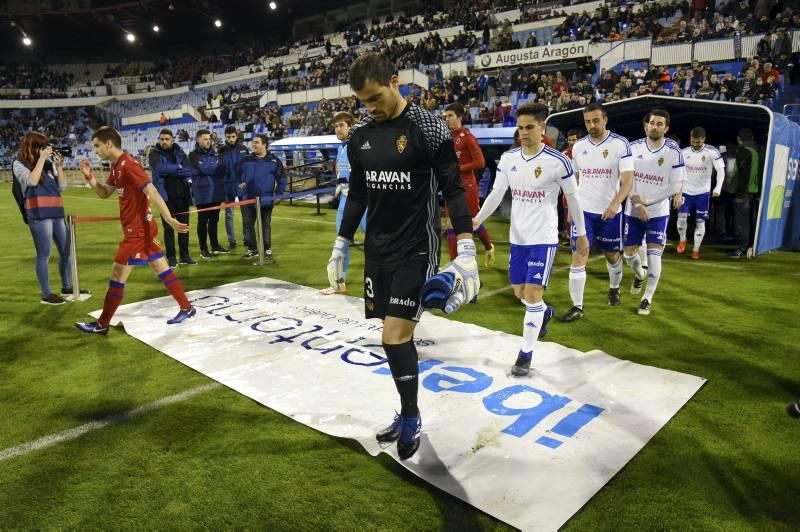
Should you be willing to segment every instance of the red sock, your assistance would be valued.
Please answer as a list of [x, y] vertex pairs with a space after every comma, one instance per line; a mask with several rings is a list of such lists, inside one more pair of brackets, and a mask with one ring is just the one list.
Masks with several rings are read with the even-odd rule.
[[447, 229], [447, 239], [448, 249], [450, 260], [454, 260], [457, 256], [457, 240], [455, 232], [453, 229]]
[[159, 275], [159, 277], [166, 288], [179, 305], [182, 310], [186, 310], [192, 307], [186, 296], [180, 280], [170, 267]]
[[121, 303], [124, 296], [124, 292], [125, 284], [111, 280], [110, 279], [108, 290], [106, 294], [101, 315], [98, 319], [98, 324], [102, 327], [108, 327], [114, 314]]
[[487, 229], [481, 224], [475, 232], [481, 241], [487, 251], [492, 248], [492, 243]]

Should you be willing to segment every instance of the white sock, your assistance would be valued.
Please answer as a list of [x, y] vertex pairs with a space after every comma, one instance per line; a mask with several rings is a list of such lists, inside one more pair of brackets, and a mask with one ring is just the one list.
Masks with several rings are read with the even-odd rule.
[[639, 254], [635, 254], [631, 256], [624, 255], [624, 258], [629, 267], [633, 270], [634, 274], [640, 279], [644, 279], [645, 275], [644, 271], [642, 267], [641, 258]]
[[696, 222], [694, 237], [693, 249], [695, 252], [699, 252], [700, 246], [704, 238], [706, 230], [705, 220], [698, 219]]
[[648, 249], [649, 267], [647, 277], [647, 282], [643, 298], [646, 299], [652, 303], [653, 297], [657, 287], [660, 278], [662, 267], [662, 256], [663, 250], [658, 248]]
[[532, 353], [538, 340], [538, 335], [542, 325], [546, 306], [543, 300], [532, 304], [526, 304], [526, 310], [523, 325], [523, 337], [520, 351], [527, 353]]
[[677, 219], [677, 228], [679, 235], [681, 241], [686, 241], [686, 237], [688, 224], [688, 213], [679, 213]]
[[623, 262], [621, 256], [615, 264], [607, 262], [606, 264], [609, 275], [610, 288], [619, 288], [623, 275]]
[[582, 308], [584, 291], [586, 280], [586, 270], [585, 266], [570, 266], [569, 281], [569, 292], [574, 306]]
[[637, 253], [640, 259], [640, 264], [643, 269], [648, 269], [648, 262], [647, 249], [646, 244], [643, 243], [638, 249]]

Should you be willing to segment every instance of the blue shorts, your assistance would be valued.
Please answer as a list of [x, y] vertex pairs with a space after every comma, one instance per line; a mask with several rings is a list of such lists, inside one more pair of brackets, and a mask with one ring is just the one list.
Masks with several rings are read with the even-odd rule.
[[[343, 218], [347, 195], [341, 195], [339, 199], [339, 205], [337, 210], [336, 221], [336, 227], [337, 235], [340, 228], [342, 219]], [[360, 222], [359, 226], [364, 234], [366, 231], [366, 218], [367, 214], [365, 209], [365, 212]]]
[[626, 247], [641, 246], [643, 239], [646, 235], [646, 243], [651, 244], [658, 244], [662, 246], [666, 246], [667, 236], [667, 227], [669, 219], [669, 215], [655, 218], [650, 218], [646, 223], [635, 216], [624, 215], [624, 244]]
[[[601, 219], [602, 214], [590, 213], [584, 211], [584, 216], [586, 231], [586, 235], [589, 242], [590, 248], [593, 246], [595, 238], [598, 240], [600, 248], [605, 252], [618, 251], [621, 249], [622, 239], [622, 212], [616, 214], [613, 218], [606, 220]], [[576, 243], [577, 237], [574, 225], [572, 225], [571, 234], [571, 246], [573, 253], [576, 249]]]
[[694, 195], [682, 194], [683, 201], [678, 210], [679, 213], [688, 213], [695, 212], [695, 214], [697, 219], [708, 219], [709, 211], [710, 193], [703, 193], [705, 194]]
[[547, 286], [555, 258], [558, 245], [519, 245], [511, 244], [509, 265], [510, 275], [511, 285], [532, 284]]

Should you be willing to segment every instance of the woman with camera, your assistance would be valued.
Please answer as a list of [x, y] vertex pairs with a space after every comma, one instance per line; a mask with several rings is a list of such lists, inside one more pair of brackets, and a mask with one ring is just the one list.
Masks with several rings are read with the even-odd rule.
[[[66, 189], [66, 180], [63, 169], [63, 159], [59, 153], [55, 152], [47, 137], [38, 132], [27, 132], [23, 138], [17, 158], [13, 163], [12, 168], [16, 189], [18, 185], [24, 204], [23, 219], [28, 225], [32, 235], [36, 251], [35, 271], [41, 290], [41, 304], [58, 305], [66, 302], [63, 296], [72, 294], [69, 238], [66, 226], [63, 202], [61, 192]], [[61, 278], [61, 294], [51, 293], [49, 279], [48, 264], [53, 241], [59, 252], [59, 271]]]

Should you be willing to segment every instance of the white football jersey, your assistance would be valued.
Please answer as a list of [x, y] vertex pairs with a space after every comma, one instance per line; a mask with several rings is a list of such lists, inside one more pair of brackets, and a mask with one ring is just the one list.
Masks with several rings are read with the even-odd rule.
[[[661, 147], [656, 150], [651, 150], [647, 143], [647, 139], [643, 138], [631, 143], [631, 150], [634, 163], [634, 183], [631, 195], [638, 195], [642, 197], [649, 203], [658, 198], [664, 198], [659, 201], [646, 207], [648, 218], [668, 216], [670, 211], [670, 198], [668, 194], [674, 183], [683, 183], [685, 176], [685, 170], [683, 158], [680, 148], [675, 142], [669, 139], [665, 139]], [[631, 216], [633, 211], [632, 202], [627, 201], [625, 213]]]
[[712, 175], [712, 170], [716, 169], [717, 173], [717, 186], [714, 191], [718, 194], [721, 189], [725, 176], [725, 163], [718, 149], [705, 143], [702, 149], [696, 152], [692, 147], [682, 149], [686, 171], [686, 179], [683, 186], [683, 193], [691, 195], [697, 195], [709, 193], [711, 189]]
[[620, 176], [622, 172], [635, 170], [629, 142], [624, 137], [608, 132], [606, 137], [600, 143], [594, 143], [591, 138], [587, 136], [577, 141], [572, 149], [573, 167], [578, 177], [578, 196], [583, 212], [602, 214], [620, 190]]
[[481, 222], [494, 212], [501, 202], [506, 190], [511, 189], [512, 203], [510, 225], [510, 243], [518, 245], [531, 245], [558, 244], [558, 196], [561, 189], [574, 193], [576, 184], [573, 169], [569, 158], [557, 151], [544, 145], [539, 152], [531, 156], [523, 156], [521, 148], [512, 149], [503, 154], [498, 165], [494, 186], [477, 217]]

